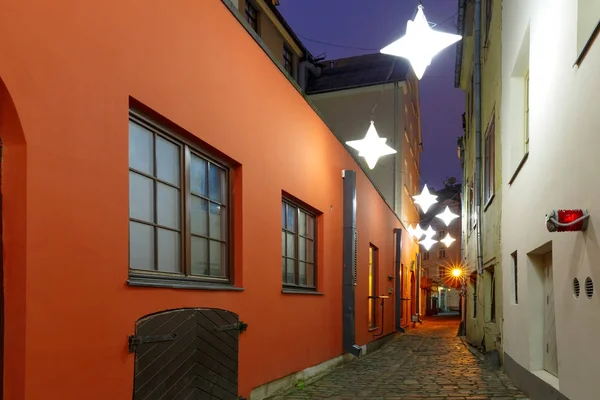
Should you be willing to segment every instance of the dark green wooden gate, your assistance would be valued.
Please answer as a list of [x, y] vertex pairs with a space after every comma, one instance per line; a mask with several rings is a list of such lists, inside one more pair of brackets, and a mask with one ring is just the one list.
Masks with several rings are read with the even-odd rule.
[[238, 398], [238, 336], [246, 327], [233, 312], [216, 309], [176, 309], [146, 316], [137, 321], [135, 335], [129, 337], [129, 350], [135, 354], [134, 392], [133, 400], [176, 400], [191, 399], [232, 400]]

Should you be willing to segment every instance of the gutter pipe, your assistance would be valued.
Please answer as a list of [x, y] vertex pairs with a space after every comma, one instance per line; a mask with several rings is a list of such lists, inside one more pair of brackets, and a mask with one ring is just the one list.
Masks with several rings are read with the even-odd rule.
[[475, 118], [476, 151], [475, 190], [477, 221], [477, 268], [479, 275], [483, 274], [483, 269], [482, 254], [483, 250], [481, 234], [482, 220], [482, 176], [482, 157], [481, 146], [482, 140], [481, 119], [481, 57], [480, 53], [481, 45], [481, 0], [475, 0], [474, 15], [475, 13], [474, 52], [474, 88]]

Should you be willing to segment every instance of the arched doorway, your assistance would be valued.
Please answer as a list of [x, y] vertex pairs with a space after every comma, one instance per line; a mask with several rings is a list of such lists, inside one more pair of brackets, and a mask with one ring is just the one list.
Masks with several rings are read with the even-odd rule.
[[134, 384], [133, 400], [144, 400], [202, 398], [225, 400], [238, 398], [238, 336], [248, 326], [240, 321], [237, 315], [229, 311], [217, 309], [186, 308], [165, 311], [143, 317], [136, 322], [135, 334], [129, 337], [129, 351], [135, 353]]
[[16, 107], [4, 82], [0, 76], [0, 378], [0, 399], [24, 399], [25, 366], [26, 310], [25, 306], [26, 288], [26, 230], [27, 212], [26, 193], [27, 171], [25, 138]]

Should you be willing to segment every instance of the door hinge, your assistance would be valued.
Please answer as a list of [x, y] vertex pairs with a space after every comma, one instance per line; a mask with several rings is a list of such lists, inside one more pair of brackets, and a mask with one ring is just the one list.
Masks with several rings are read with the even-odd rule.
[[220, 326], [215, 328], [215, 331], [223, 331], [238, 330], [240, 333], [246, 331], [248, 326], [247, 324], [240, 321], [240, 322], [229, 325]]
[[138, 347], [142, 344], [158, 342], [171, 341], [176, 340], [178, 336], [175, 332], [172, 334], [163, 335], [145, 336], [132, 336], [134, 335], [129, 336], [129, 352], [132, 353], [136, 351]]

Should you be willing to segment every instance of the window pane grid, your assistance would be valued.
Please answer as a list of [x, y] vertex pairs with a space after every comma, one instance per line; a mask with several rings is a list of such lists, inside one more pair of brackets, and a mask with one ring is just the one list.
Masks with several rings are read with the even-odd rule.
[[288, 46], [284, 46], [283, 58], [284, 62], [284, 67], [288, 73], [292, 74], [292, 55], [291, 51], [286, 47]]
[[[187, 144], [177, 142], [161, 134], [137, 119], [130, 119], [130, 269], [144, 273], [156, 272], [193, 279], [228, 280], [228, 239], [228, 174], [227, 170], [193, 151]], [[207, 190], [196, 191], [192, 181], [195, 177], [190, 160], [199, 161], [205, 165], [205, 176], [200, 177], [199, 188], [204, 184]], [[198, 221], [191, 209], [198, 203], [194, 199], [203, 201], [200, 208], [205, 214], [206, 229], [199, 234], [193, 231]], [[151, 206], [151, 212], [142, 215], [135, 210], [141, 207], [135, 204], [146, 202]], [[140, 178], [150, 182], [151, 190], [147, 184], [140, 186]], [[140, 255], [140, 250], [151, 250], [151, 255]], [[140, 155], [151, 156], [149, 160], [140, 160]], [[152, 138], [145, 143], [144, 134]], [[149, 243], [143, 243], [144, 236]]]
[[257, 31], [257, 11], [247, 0], [245, 9], [246, 19], [247, 21], [254, 30]]
[[284, 200], [282, 203], [282, 281], [284, 286], [308, 288], [313, 290], [315, 287], [315, 218], [313, 214], [305, 211], [299, 207], [291, 203]]
[[[129, 210], [130, 216], [130, 265], [131, 269], [182, 274], [181, 249], [180, 174], [181, 147], [142, 125], [130, 123], [130, 191]], [[166, 178], [170, 177], [172, 183], [165, 179], [159, 179], [159, 176]], [[158, 151], [164, 157], [158, 160], [157, 155]]]

